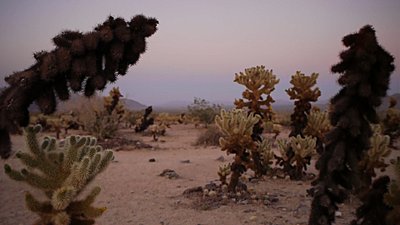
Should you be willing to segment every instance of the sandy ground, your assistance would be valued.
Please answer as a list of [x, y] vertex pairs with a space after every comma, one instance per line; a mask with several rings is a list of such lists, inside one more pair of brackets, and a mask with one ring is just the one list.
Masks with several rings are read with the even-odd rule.
[[[193, 199], [185, 197], [183, 193], [186, 189], [206, 185], [212, 181], [217, 182], [218, 178], [217, 172], [220, 165], [228, 163], [232, 159], [216, 147], [196, 147], [192, 145], [202, 130], [190, 125], [175, 125], [167, 130], [167, 135], [163, 137], [157, 142], [153, 142], [151, 137], [136, 134], [132, 131], [126, 130], [121, 131], [122, 136], [140, 140], [154, 147], [150, 149], [140, 149], [115, 152], [115, 160], [103, 173], [99, 174], [90, 186], [98, 185], [103, 189], [95, 203], [96, 206], [107, 207], [107, 211], [95, 222], [99, 225], [201, 225], [232, 225], [251, 224], [286, 225], [307, 224], [308, 217], [310, 210], [311, 198], [307, 196], [306, 191], [310, 186], [310, 182], [305, 182], [266, 178], [255, 183], [247, 182], [248, 188], [258, 195], [273, 196], [278, 200], [270, 204], [265, 204], [261, 201], [251, 203], [245, 202], [235, 203], [231, 202], [216, 209], [203, 210], [194, 207]], [[11, 180], [1, 171], [0, 176], [0, 225], [22, 225], [31, 224], [38, 217], [26, 209], [24, 203], [24, 192], [28, 190], [37, 196], [41, 194], [25, 184]], [[340, 209], [341, 215], [337, 217], [337, 224], [349, 224], [354, 215], [353, 207], [357, 204], [357, 200], [346, 202]], [[158, 175], [165, 169], [172, 169], [181, 177], [177, 179], [169, 179]], [[6, 162], [14, 167], [20, 167], [19, 161], [14, 157], [0, 161], [1, 169]], [[24, 149], [23, 138], [19, 136], [13, 136], [14, 149]], [[221, 156], [225, 158], [225, 162], [215, 160]], [[287, 132], [283, 132], [280, 136], [287, 137]], [[148, 161], [155, 158], [155, 162]], [[316, 172], [312, 168], [310, 172]]]

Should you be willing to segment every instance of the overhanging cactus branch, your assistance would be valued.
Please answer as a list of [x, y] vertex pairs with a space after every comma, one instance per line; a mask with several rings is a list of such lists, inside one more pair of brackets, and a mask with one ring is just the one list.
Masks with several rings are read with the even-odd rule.
[[7, 158], [10, 153], [9, 131], [19, 126], [27, 126], [29, 122], [29, 105], [35, 102], [43, 113], [48, 114], [53, 113], [56, 109], [57, 99], [64, 100], [69, 99], [70, 91], [76, 92], [83, 91], [86, 97], [90, 97], [98, 90], [103, 90], [107, 83], [116, 81], [118, 75], [125, 75], [129, 66], [134, 65], [138, 60], [140, 56], [146, 49], [146, 38], [156, 32], [158, 21], [153, 18], [148, 18], [142, 15], [138, 15], [127, 21], [121, 18], [110, 17], [103, 23], [97, 26], [92, 32], [84, 33], [73, 31], [65, 31], [53, 38], [55, 49], [49, 52], [43, 51], [33, 54], [37, 62], [26, 70], [14, 73], [4, 79], [10, 85], [0, 95], [0, 153], [2, 158]]

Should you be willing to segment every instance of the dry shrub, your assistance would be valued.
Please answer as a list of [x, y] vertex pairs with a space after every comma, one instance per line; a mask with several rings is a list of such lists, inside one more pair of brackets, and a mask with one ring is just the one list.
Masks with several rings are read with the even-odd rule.
[[195, 143], [196, 146], [219, 146], [219, 140], [222, 135], [220, 131], [218, 130], [216, 126], [212, 125], [213, 126], [208, 126], [206, 130], [202, 133], [200, 134]]

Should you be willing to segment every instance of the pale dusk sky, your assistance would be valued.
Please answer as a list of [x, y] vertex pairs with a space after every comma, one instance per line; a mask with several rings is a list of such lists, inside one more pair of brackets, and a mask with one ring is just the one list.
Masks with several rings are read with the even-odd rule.
[[291, 1], [253, 0], [243, 1], [233, 0], [215, 1], [175, 0], [131, 0], [99, 1], [55, 0], [27, 1], [1, 0], [0, 5], [0, 86], [5, 86], [4, 77], [15, 71], [23, 70], [34, 64], [33, 53], [42, 50], [50, 50], [54, 48], [51, 39], [63, 30], [78, 30], [85, 32], [92, 30], [96, 25], [103, 22], [110, 15], [130, 20], [134, 15], [141, 14], [159, 19], [158, 31], [148, 39], [148, 48], [136, 65], [130, 68], [128, 74], [121, 78], [114, 84], [109, 85], [104, 94], [112, 87], [118, 86], [125, 96], [147, 105], [157, 105], [180, 101], [191, 102], [195, 96], [214, 102], [232, 102], [241, 95], [243, 87], [233, 82], [235, 73], [243, 71], [247, 68], [259, 65], [265, 65], [267, 69], [272, 69], [280, 81], [272, 95], [276, 99], [289, 100], [284, 90], [290, 87], [290, 76], [299, 70], [308, 75], [314, 71], [320, 74], [317, 86], [321, 88], [322, 94], [320, 99], [327, 100], [341, 88], [335, 83], [339, 75], [330, 73], [330, 67], [340, 61], [338, 55], [344, 48], [341, 42], [343, 36], [356, 32], [364, 25], [369, 24], [375, 28], [379, 43], [395, 57], [396, 70], [392, 75], [389, 94], [400, 92], [400, 1], [396, 0], [351, 0], [322, 1], [318, 0]]

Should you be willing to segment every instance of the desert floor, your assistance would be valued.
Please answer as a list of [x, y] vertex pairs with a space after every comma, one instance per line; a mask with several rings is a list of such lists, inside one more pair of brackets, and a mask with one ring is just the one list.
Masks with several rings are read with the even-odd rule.
[[[201, 197], [189, 197], [182, 193], [187, 189], [205, 185], [211, 182], [219, 183], [217, 172], [219, 166], [230, 162], [232, 157], [228, 156], [217, 147], [199, 147], [193, 145], [197, 137], [204, 129], [196, 128], [192, 125], [173, 125], [158, 142], [152, 141], [152, 137], [139, 134], [127, 129], [120, 131], [120, 136], [135, 140], [140, 140], [153, 148], [133, 149], [127, 146], [114, 153], [115, 159], [103, 173], [99, 174], [87, 189], [96, 184], [103, 189], [94, 205], [107, 208], [106, 212], [95, 221], [97, 225], [126, 225], [130, 224], [141, 225], [232, 225], [251, 224], [286, 225], [307, 224], [312, 199], [307, 194], [306, 190], [310, 188], [310, 181], [292, 181], [284, 179], [274, 179], [266, 177], [255, 182], [244, 181], [255, 196], [261, 196], [258, 201], [228, 201], [220, 207], [211, 207], [207, 205], [201, 205]], [[9, 179], [2, 170], [0, 174], [0, 225], [23, 225], [32, 224], [38, 216], [25, 209], [23, 192], [30, 191], [36, 196], [41, 196], [40, 192], [34, 190], [28, 185]], [[337, 224], [348, 224], [354, 217], [355, 208], [359, 203], [353, 198], [340, 207], [340, 213], [336, 216]], [[10, 159], [0, 161], [0, 167], [3, 168], [5, 163], [9, 164], [14, 168], [22, 168], [15, 154]], [[24, 150], [24, 144], [22, 136], [12, 136], [14, 150]], [[172, 169], [180, 176], [175, 179], [159, 176], [164, 169]], [[284, 130], [278, 138], [287, 138], [288, 131]], [[398, 156], [400, 151], [393, 151], [392, 157]], [[310, 168], [309, 172], [316, 173], [315, 168]], [[248, 172], [244, 177], [251, 177], [252, 173]], [[220, 156], [224, 157], [225, 161], [217, 160]], [[152, 158], [156, 162], [149, 162]], [[265, 201], [272, 198], [274, 201]]]

